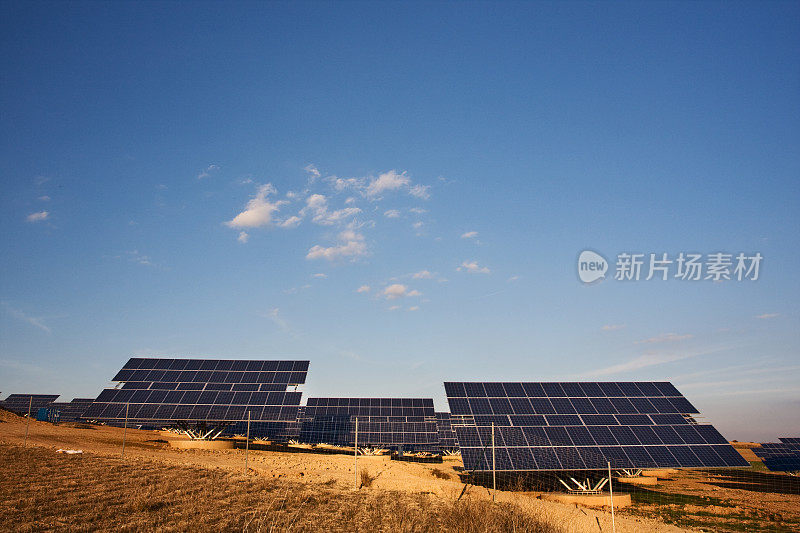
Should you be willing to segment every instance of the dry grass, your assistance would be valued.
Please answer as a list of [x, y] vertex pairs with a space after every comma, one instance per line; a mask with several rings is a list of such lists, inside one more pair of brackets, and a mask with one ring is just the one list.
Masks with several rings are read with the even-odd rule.
[[366, 468], [360, 470], [361, 487], [370, 487], [377, 476], [371, 476]]
[[72, 531], [101, 530], [139, 531], [143, 530], [180, 531], [191, 529], [225, 531], [398, 531], [413, 532], [446, 531], [466, 533], [518, 531], [546, 533], [554, 530], [511, 505], [476, 501], [444, 501], [428, 495], [383, 491], [353, 492], [330, 483], [309, 485], [232, 473], [224, 470], [174, 466], [148, 460], [115, 458], [89, 454], [70, 456], [55, 453], [50, 449], [0, 445], [0, 530], [21, 532], [47, 530]]

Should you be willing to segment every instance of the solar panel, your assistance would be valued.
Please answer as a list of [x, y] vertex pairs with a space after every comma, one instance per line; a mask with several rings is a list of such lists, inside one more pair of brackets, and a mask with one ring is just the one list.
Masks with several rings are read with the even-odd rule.
[[53, 395], [47, 394], [10, 394], [3, 403], [3, 407], [8, 410], [22, 415], [27, 414], [30, 406], [30, 414], [35, 415], [40, 408], [47, 408], [60, 396], [57, 394]]
[[309, 398], [307, 404], [303, 409], [300, 432], [300, 440], [307, 443], [323, 443], [347, 446], [355, 445], [355, 423], [358, 418], [358, 444], [370, 447], [387, 447], [393, 449], [402, 448], [407, 451], [438, 451], [439, 440], [433, 403], [431, 398]]
[[780, 437], [779, 440], [782, 443], [794, 446], [800, 446], [800, 437]]
[[242, 422], [250, 413], [252, 433], [258, 436], [277, 438], [289, 438], [296, 435], [289, 428], [297, 428], [297, 415], [302, 393], [288, 388], [305, 382], [310, 361], [275, 360], [254, 361], [246, 360], [158, 359], [152, 358], [131, 358], [112, 380], [119, 382], [118, 388], [104, 389], [81, 417], [117, 425], [124, 424], [127, 412], [128, 424], [149, 427], [162, 427], [166, 425], [193, 425], [202, 424], [226, 428], [226, 433], [243, 433]]
[[59, 411], [59, 420], [62, 422], [74, 422], [79, 420], [80, 418], [95, 400], [92, 398], [76, 398], [69, 402], [55, 402], [50, 406]]
[[450, 450], [458, 450], [458, 444], [455, 432], [452, 427], [451, 420], [451, 416], [449, 412], [435, 412], [439, 443], [439, 447], [441, 451]]
[[761, 459], [766, 468], [772, 471], [791, 472], [800, 471], [800, 439], [792, 438], [780, 438], [781, 443], [761, 443], [760, 446], [752, 448], [753, 452]]
[[483, 471], [492, 470], [492, 433], [494, 433], [494, 460], [497, 470], [590, 470], [607, 468], [609, 461], [614, 468], [689, 467], [726, 467], [750, 466], [710, 424], [697, 424], [693, 416], [700, 412], [669, 382], [537, 382], [503, 383], [445, 382], [445, 389], [453, 418], [451, 422], [457, 438], [466, 470]]

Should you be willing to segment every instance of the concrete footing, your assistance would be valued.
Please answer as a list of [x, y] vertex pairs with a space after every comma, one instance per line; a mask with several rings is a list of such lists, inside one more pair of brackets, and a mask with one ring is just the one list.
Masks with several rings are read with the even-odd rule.
[[234, 440], [229, 440], [218, 439], [214, 440], [170, 440], [169, 443], [171, 447], [182, 449], [192, 449], [217, 450], [234, 449]]
[[[589, 507], [610, 507], [611, 503], [611, 498], [608, 493], [592, 494], [554, 493], [544, 493], [541, 497], [542, 499], [555, 502], [581, 505]], [[631, 505], [631, 499], [630, 494], [615, 492], [613, 496], [613, 504], [615, 508], [623, 508]]]
[[615, 482], [625, 484], [638, 485], [653, 486], [658, 484], [658, 478], [653, 476], [638, 476], [634, 477], [619, 477], [615, 478]]

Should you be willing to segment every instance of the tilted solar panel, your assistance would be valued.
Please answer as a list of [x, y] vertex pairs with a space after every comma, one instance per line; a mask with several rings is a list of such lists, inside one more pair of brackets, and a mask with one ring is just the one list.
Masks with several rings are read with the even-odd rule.
[[300, 440], [309, 443], [323, 443], [347, 446], [353, 446], [356, 440], [355, 427], [358, 418], [358, 446], [381, 447], [396, 449], [401, 447], [407, 451], [438, 451], [438, 436], [433, 401], [429, 398], [309, 398], [307, 404], [303, 409], [300, 433]]
[[48, 407], [60, 396], [57, 394], [53, 395], [47, 394], [11, 394], [3, 401], [3, 407], [8, 410], [22, 415], [27, 414], [29, 409], [32, 415], [36, 415], [38, 409]]
[[665, 382], [446, 382], [445, 389], [452, 414], [454, 427], [466, 469], [479, 471], [492, 470], [492, 448], [496, 470], [590, 470], [606, 468], [609, 462], [613, 468], [682, 467], [725, 467], [749, 465], [710, 424], [697, 424], [693, 417], [698, 411], [672, 384]]
[[458, 450], [458, 445], [456, 435], [451, 423], [451, 417], [449, 412], [436, 412], [436, 421], [439, 440], [439, 446], [440, 450]]
[[156, 427], [167, 425], [202, 424], [227, 427], [231, 431], [240, 432], [241, 428], [235, 425], [247, 419], [249, 413], [256, 434], [276, 438], [292, 436], [279, 434], [296, 421], [302, 393], [288, 388], [305, 382], [309, 361], [278, 361], [175, 359], [131, 358], [113, 380], [122, 383], [120, 388], [104, 389], [82, 417], [120, 426], [127, 419], [129, 424]]

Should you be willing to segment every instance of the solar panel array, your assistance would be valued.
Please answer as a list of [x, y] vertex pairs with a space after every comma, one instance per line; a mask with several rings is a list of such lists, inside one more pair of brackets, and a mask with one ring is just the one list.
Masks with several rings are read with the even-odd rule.
[[309, 398], [302, 415], [300, 434], [300, 440], [309, 443], [323, 443], [347, 446], [353, 446], [355, 442], [355, 423], [358, 418], [358, 446], [401, 448], [408, 451], [438, 451], [438, 435], [433, 400], [429, 398]]
[[590, 470], [606, 468], [609, 461], [614, 468], [680, 467], [728, 467], [749, 465], [711, 424], [697, 424], [691, 416], [699, 411], [669, 382], [492, 382], [447, 382], [445, 388], [462, 457], [467, 470], [484, 471], [492, 469], [492, 424], [494, 424], [494, 459], [497, 470]]
[[3, 407], [8, 410], [22, 415], [27, 414], [30, 406], [30, 412], [33, 417], [37, 414], [38, 409], [48, 407], [60, 396], [57, 394], [53, 395], [47, 394], [11, 394], [3, 401]]
[[780, 438], [781, 443], [763, 443], [758, 447], [753, 448], [753, 452], [761, 459], [766, 468], [772, 471], [792, 472], [796, 471], [800, 471], [800, 438]]
[[435, 412], [439, 443], [440, 450], [458, 450], [458, 445], [456, 435], [451, 423], [451, 416], [449, 412]]
[[69, 402], [55, 402], [50, 406], [59, 411], [59, 420], [62, 422], [74, 422], [79, 420], [95, 400], [92, 398], [76, 398]]
[[262, 423], [256, 427], [268, 433], [278, 432], [289, 422], [296, 423], [298, 406], [301, 400], [301, 392], [287, 390], [290, 386], [305, 383], [309, 361], [271, 361], [132, 358], [112, 380], [124, 383], [120, 388], [104, 389], [82, 418], [101, 421], [116, 425], [124, 423], [126, 415], [130, 424], [157, 427], [167, 424], [195, 424], [224, 425], [246, 420], [249, 411], [252, 421]]

